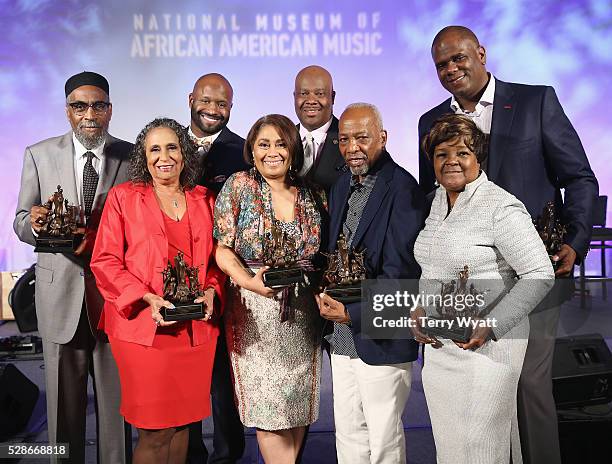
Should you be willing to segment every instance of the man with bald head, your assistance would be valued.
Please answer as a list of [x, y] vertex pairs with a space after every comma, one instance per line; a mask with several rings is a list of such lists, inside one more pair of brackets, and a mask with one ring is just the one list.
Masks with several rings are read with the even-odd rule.
[[295, 79], [294, 98], [295, 111], [300, 123], [297, 125], [304, 148], [304, 165], [299, 174], [328, 191], [343, 171], [344, 162], [338, 149], [338, 120], [333, 114], [333, 106], [335, 95], [331, 74], [320, 66], [312, 65], [304, 68], [298, 73]]
[[[228, 80], [220, 74], [210, 73], [200, 77], [196, 82], [188, 100], [191, 114], [189, 133], [197, 145], [203, 172], [198, 183], [218, 193], [229, 176], [236, 172], [250, 169], [243, 156], [244, 139], [227, 128], [233, 103], [233, 90]], [[244, 451], [244, 430], [236, 408], [222, 317], [218, 322], [221, 330], [217, 342], [211, 385], [212, 415], [214, 428], [213, 451], [208, 460], [208, 452], [202, 440], [202, 422], [189, 425], [188, 464], [195, 464], [215, 464], [230, 464], [240, 460]]]
[[[329, 236], [329, 253], [334, 251], [340, 235], [344, 235], [348, 248], [365, 250], [365, 264], [368, 279], [419, 279], [420, 269], [413, 256], [414, 242], [424, 223], [424, 196], [414, 178], [394, 161], [386, 150], [387, 135], [379, 112], [373, 104], [357, 103], [348, 106], [339, 120], [339, 147], [348, 169], [332, 187], [329, 197], [330, 231]], [[321, 316], [333, 322], [331, 363], [332, 367], [334, 411], [338, 460], [339, 464], [406, 463], [404, 430], [401, 417], [410, 392], [412, 361], [416, 360], [418, 344], [412, 339], [377, 339], [362, 335], [369, 322], [362, 321], [361, 302], [345, 305], [324, 294], [317, 296]]]
[[97, 289], [89, 264], [98, 225], [108, 190], [114, 185], [128, 180], [129, 155], [133, 144], [112, 137], [108, 132], [112, 111], [108, 80], [95, 72], [81, 72], [70, 77], [65, 84], [65, 113], [72, 129], [65, 134], [44, 140], [25, 148], [21, 184], [13, 227], [20, 240], [34, 246], [50, 210], [42, 206], [61, 184], [65, 201], [77, 206], [81, 212], [79, 222], [85, 225], [83, 242], [73, 253], [38, 253], [36, 267], [35, 298], [38, 327], [43, 343], [45, 371], [48, 437], [51, 444], [69, 443], [69, 459], [61, 461], [80, 464], [86, 462], [85, 447], [88, 377], [92, 377], [96, 405], [98, 462], [112, 464], [127, 462], [124, 423], [119, 411], [120, 391], [118, 372], [106, 335], [98, 329], [104, 301]]
[[[423, 138], [438, 117], [452, 112], [469, 116], [483, 132], [489, 135], [489, 150], [487, 159], [481, 165], [489, 179], [521, 200], [533, 218], [540, 216], [547, 202], [553, 202], [567, 229], [564, 246], [553, 258], [558, 264], [556, 277], [573, 276], [573, 265], [586, 257], [590, 241], [592, 208], [598, 193], [598, 185], [576, 131], [565, 114], [552, 87], [508, 83], [497, 79], [486, 70], [486, 51], [472, 31], [463, 26], [449, 26], [439, 31], [432, 43], [431, 53], [439, 81], [452, 97], [421, 116], [419, 123], [419, 141]], [[520, 381], [518, 395], [519, 428], [524, 462], [532, 464], [560, 462], [556, 410], [552, 393], [552, 362], [556, 329], [559, 315], [558, 304], [543, 304], [530, 315], [531, 332]], [[421, 147], [419, 158], [419, 183], [426, 193], [433, 191], [435, 178], [431, 163]], [[571, 297], [571, 290], [564, 287], [560, 290]]]
[[203, 172], [200, 184], [209, 188], [218, 193], [226, 179], [232, 174], [239, 171], [247, 170], [251, 167], [245, 163], [243, 156], [244, 139], [231, 131], [227, 128], [233, 103], [233, 90], [228, 80], [220, 74], [211, 73], [202, 76], [197, 80], [192, 91], [189, 95], [189, 104], [191, 115], [189, 131], [193, 139], [199, 147], [199, 152], [202, 159]]

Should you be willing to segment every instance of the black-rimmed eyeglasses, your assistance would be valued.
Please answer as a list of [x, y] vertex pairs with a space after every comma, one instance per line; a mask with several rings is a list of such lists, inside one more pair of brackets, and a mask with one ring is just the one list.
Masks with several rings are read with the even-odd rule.
[[112, 104], [108, 102], [99, 101], [92, 103], [87, 103], [80, 101], [68, 103], [76, 115], [82, 115], [86, 113], [90, 107], [93, 109], [94, 113], [99, 114], [104, 114]]

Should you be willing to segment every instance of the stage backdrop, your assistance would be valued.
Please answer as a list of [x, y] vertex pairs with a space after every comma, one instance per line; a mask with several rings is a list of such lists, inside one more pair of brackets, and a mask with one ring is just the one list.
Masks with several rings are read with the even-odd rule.
[[110, 133], [131, 142], [144, 124], [160, 114], [187, 123], [189, 118], [187, 98], [195, 80], [203, 73], [220, 72], [230, 80], [236, 93], [229, 128], [244, 136], [251, 124], [264, 113], [284, 113], [295, 120], [292, 97], [294, 74], [305, 65], [320, 64], [332, 72], [336, 93], [335, 114], [339, 116], [346, 104], [358, 101], [372, 102], [380, 107], [389, 136], [388, 150], [400, 164], [417, 176], [417, 120], [422, 113], [449, 96], [438, 82], [429, 52], [434, 34], [445, 25], [460, 24], [473, 28], [488, 52], [488, 69], [501, 80], [553, 85], [566, 111], [581, 137], [604, 195], [612, 193], [611, 132], [610, 128], [612, 15], [609, 0], [547, 0], [447, 1], [433, 2], [429, 0], [263, 1], [202, 0], [198, 1], [134, 0], [0, 0], [0, 140], [3, 162], [0, 171], [0, 270], [27, 267], [36, 260], [31, 248], [19, 242], [12, 230], [24, 148], [38, 141], [68, 132], [63, 88], [66, 77], [83, 70], [94, 70], [108, 77], [113, 110]]

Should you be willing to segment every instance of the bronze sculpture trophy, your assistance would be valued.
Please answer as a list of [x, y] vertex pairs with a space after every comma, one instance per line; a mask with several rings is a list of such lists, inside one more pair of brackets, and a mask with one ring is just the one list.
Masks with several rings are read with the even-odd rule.
[[[436, 311], [439, 317], [427, 317], [429, 323], [424, 324], [422, 330], [430, 336], [449, 339], [463, 343], [467, 343], [471, 337], [472, 327], [467, 321], [467, 319], [480, 317], [486, 312], [483, 307], [477, 304], [478, 297], [487, 293], [476, 290], [472, 282], [468, 289], [469, 270], [468, 265], [465, 265], [463, 270], [458, 273], [458, 281], [452, 280], [446, 283], [442, 282], [440, 293], [441, 298], [436, 301]], [[463, 308], [460, 310], [456, 308], [456, 302], [461, 301]], [[470, 299], [465, 297], [471, 295]]]
[[73, 253], [80, 243], [84, 235], [76, 233], [79, 214], [78, 206], [70, 205], [68, 200], [64, 198], [62, 188], [58, 184], [57, 189], [46, 203], [41, 206], [47, 209], [48, 213], [45, 219], [39, 219], [38, 222], [43, 228], [36, 239], [35, 252], [44, 253]]
[[273, 289], [277, 289], [294, 285], [310, 285], [304, 266], [298, 266], [298, 249], [294, 238], [286, 233], [274, 220], [272, 226], [272, 231], [265, 236], [262, 263], [270, 268], [263, 273], [263, 281], [266, 286]]
[[548, 201], [545, 206], [542, 213], [538, 218], [533, 220], [534, 225], [544, 244], [553, 266], [556, 271], [560, 262], [552, 260], [552, 256], [558, 253], [563, 245], [565, 236], [567, 232], [566, 228], [560, 221], [556, 213], [554, 201]]
[[331, 297], [344, 304], [361, 301], [361, 281], [366, 279], [365, 258], [365, 249], [358, 251], [349, 248], [344, 235], [340, 234], [337, 243], [337, 248], [335, 252], [326, 255], [328, 259], [328, 266], [323, 276], [323, 281], [325, 285], [324, 292]]
[[204, 295], [202, 287], [198, 280], [199, 268], [187, 265], [184, 260], [184, 254], [179, 251], [174, 259], [174, 267], [169, 260], [166, 268], [162, 271], [163, 281], [163, 297], [174, 305], [174, 308], [163, 307], [160, 312], [165, 321], [174, 321], [200, 319], [204, 317], [204, 312], [203, 303], [194, 303], [194, 299]]

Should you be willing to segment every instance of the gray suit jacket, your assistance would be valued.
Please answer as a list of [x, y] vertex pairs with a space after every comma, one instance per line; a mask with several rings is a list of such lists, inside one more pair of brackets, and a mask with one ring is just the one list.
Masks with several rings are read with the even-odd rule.
[[[75, 333], [80, 316], [84, 295], [86, 300], [90, 326], [95, 335], [103, 304], [103, 300], [97, 289], [87, 261], [81, 258], [70, 255], [57, 253], [39, 253], [36, 266], [35, 297], [39, 331], [44, 338], [54, 343], [63, 344], [71, 340]], [[47, 200], [56, 190], [58, 185], [62, 186], [65, 198], [73, 204], [78, 201], [74, 160], [74, 149], [71, 131], [63, 135], [48, 139], [26, 148], [24, 158], [19, 197], [13, 227], [21, 241], [34, 245], [35, 240], [30, 223], [30, 210], [33, 205], [38, 205]], [[132, 144], [115, 138], [109, 135], [106, 140], [104, 151], [105, 159], [93, 206], [88, 228], [96, 230], [108, 190], [114, 185], [128, 180], [128, 160]]]

